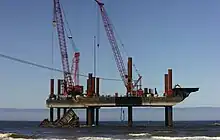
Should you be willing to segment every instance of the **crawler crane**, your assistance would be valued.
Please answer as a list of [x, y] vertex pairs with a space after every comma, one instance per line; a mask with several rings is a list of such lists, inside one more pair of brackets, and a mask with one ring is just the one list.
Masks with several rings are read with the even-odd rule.
[[[132, 60], [129, 56], [128, 61], [128, 70], [126, 70], [117, 42], [115, 36], [113, 29], [113, 24], [111, 23], [106, 11], [104, 7], [104, 3], [100, 2], [99, 0], [95, 0], [99, 7], [101, 13], [102, 19], [107, 36], [113, 52], [117, 67], [119, 71], [121, 78], [124, 83], [125, 87], [126, 87], [127, 91], [126, 95], [129, 96], [130, 94], [130, 96], [135, 94], [135, 96], [137, 92], [143, 92], [143, 90], [141, 88], [141, 81], [142, 77], [138, 72], [138, 80], [135, 81], [137, 82], [133, 82], [132, 77], [132, 69], [131, 71], [132, 65]], [[135, 90], [135, 89], [138, 85], [139, 82], [140, 84], [140, 88]], [[137, 70], [136, 71], [137, 73]]]
[[[63, 16], [60, 3], [59, 0], [53, 0], [54, 6], [54, 10], [53, 25], [56, 26], [57, 31], [60, 50], [61, 53], [62, 65], [64, 73], [64, 80], [63, 85], [64, 83], [63, 94], [64, 96], [68, 96], [68, 98], [71, 98], [76, 96], [77, 95], [82, 93], [83, 87], [81, 86], [79, 86], [79, 60], [80, 54], [75, 48], [75, 53], [74, 53], [71, 71], [70, 71], [68, 59], [67, 46], [65, 35], [64, 23]], [[72, 35], [67, 38], [72, 39]], [[73, 72], [73, 78], [72, 76], [71, 72]], [[74, 78], [74, 82], [73, 80]]]

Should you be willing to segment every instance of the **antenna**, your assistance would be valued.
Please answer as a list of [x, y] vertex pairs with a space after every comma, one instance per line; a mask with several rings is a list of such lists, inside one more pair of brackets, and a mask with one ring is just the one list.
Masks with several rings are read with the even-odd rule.
[[94, 77], [96, 77], [96, 36], [94, 36]]

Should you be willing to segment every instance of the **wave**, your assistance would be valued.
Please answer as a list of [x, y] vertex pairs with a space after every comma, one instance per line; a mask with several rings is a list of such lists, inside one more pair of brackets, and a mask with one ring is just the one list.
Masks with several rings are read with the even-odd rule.
[[134, 137], [140, 137], [147, 136], [151, 136], [151, 134], [147, 133], [130, 133], [127, 135]]
[[[203, 136], [185, 137], [172, 137], [154, 136], [149, 135], [151, 134], [145, 133], [130, 133], [129, 136], [134, 137], [140, 137], [135, 140], [220, 140], [220, 137], [211, 137]], [[0, 140], [66, 140], [66, 139], [48, 138], [40, 138], [35, 136], [31, 136], [19, 134], [13, 133], [0, 133]], [[109, 137], [79, 137], [78, 140], [123, 140], [120, 138], [121, 139], [117, 139]], [[136, 139], [134, 138], [128, 138], [128, 140], [134, 140]], [[141, 139], [140, 138], [141, 136]]]
[[[187, 137], [169, 137], [157, 136], [153, 136], [151, 137], [145, 137], [134, 139], [135, 138], [125, 139], [128, 140], [220, 140], [220, 137], [211, 137], [203, 136]], [[120, 138], [121, 139], [117, 139], [105, 137], [80, 137], [82, 138], [78, 138], [78, 140], [124, 140]], [[148, 134], [142, 133], [138, 134], [140, 135], [136, 134], [135, 135], [131, 134], [134, 136], [148, 136]]]
[[0, 139], [8, 137], [14, 133], [0, 133]]
[[[31, 140], [49, 140], [47, 139], [43, 139], [36, 136], [32, 136], [20, 134], [12, 133], [0, 133], [0, 140], [26, 140], [24, 139]], [[55, 140], [66, 140], [64, 139], [52, 139]]]
[[186, 137], [173, 137], [157, 136], [152, 136], [151, 134], [147, 133], [130, 133], [129, 136], [136, 137], [141, 137], [142, 139], [157, 140], [220, 140], [220, 137], [214, 137], [202, 136]]
[[82, 137], [78, 138], [78, 140], [114, 140], [112, 138], [106, 137]]
[[151, 139], [154, 140], [220, 140], [220, 137], [215, 137], [201, 136], [187, 137], [170, 137], [156, 136], [152, 136]]
[[220, 126], [220, 123], [215, 123], [211, 125]]

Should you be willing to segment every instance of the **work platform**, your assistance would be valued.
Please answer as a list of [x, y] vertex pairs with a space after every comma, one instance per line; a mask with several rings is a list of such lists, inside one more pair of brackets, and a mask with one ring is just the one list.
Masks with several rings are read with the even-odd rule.
[[87, 97], [85, 98], [79, 98], [78, 101], [70, 100], [54, 100], [48, 99], [46, 102], [48, 108], [52, 108], [50, 107], [57, 108], [78, 108], [97, 107], [119, 107], [134, 106], [138, 107], [143, 106], [162, 107], [169, 106], [173, 106], [182, 101], [184, 99], [180, 97], [178, 98], [166, 98], [162, 97], [154, 98], [155, 97], [151, 98], [131, 97], [102, 97], [96, 98], [91, 97]]
[[[191, 94], [189, 93], [195, 92], [199, 90], [199, 88], [175, 88], [171, 90], [173, 90], [174, 96], [172, 97], [165, 97], [167, 96], [161, 97], [111, 97], [107, 96], [95, 97], [76, 97], [78, 98], [72, 100], [62, 99], [57, 100], [56, 98], [53, 99], [49, 98], [46, 102], [47, 107], [51, 109], [54, 108], [60, 109], [62, 108], [66, 109], [70, 108], [73, 109], [86, 108], [87, 110], [87, 124], [89, 125], [93, 125], [95, 121], [94, 120], [94, 112], [96, 108], [97, 110], [102, 107], [128, 107], [128, 118], [129, 126], [133, 125], [132, 124], [132, 107], [145, 107], [149, 106], [154, 107], [165, 107], [165, 122], [167, 126], [172, 126], [172, 106], [173, 106], [181, 102], [185, 99]], [[96, 117], [97, 115], [96, 121], [98, 125], [98, 123], [99, 115], [97, 111], [96, 112]]]
[[199, 90], [199, 88], [176, 88], [172, 89], [174, 93], [174, 97], [169, 97], [163, 96], [165, 97], [111, 97], [107, 96], [93, 97], [78, 97], [74, 100], [69, 100], [65, 99], [61, 100], [51, 99], [46, 100], [46, 104], [48, 108], [52, 108], [50, 107], [57, 108], [78, 108], [97, 107], [119, 107], [134, 106], [138, 107], [142, 106], [161, 107], [169, 106], [173, 106], [182, 101], [187, 97], [191, 94], [189, 93], [195, 92]]
[[[106, 107], [128, 107], [128, 112], [127, 116], [128, 120], [128, 126], [132, 126], [133, 122], [133, 114], [132, 107], [165, 107], [165, 126], [169, 127], [173, 127], [173, 106], [183, 101], [193, 92], [197, 92], [200, 88], [183, 88], [176, 84], [172, 89], [172, 70], [168, 68], [168, 74], [164, 74], [165, 92], [159, 96], [156, 91], [153, 93], [152, 90], [146, 88], [141, 96], [138, 94], [131, 95], [127, 95], [119, 97], [117, 93], [115, 96], [100, 96], [99, 91], [99, 78], [92, 77], [92, 74], [89, 74], [87, 81], [87, 91], [83, 94], [73, 96], [71, 95], [66, 96], [62, 94], [62, 80], [58, 78], [57, 95], [54, 94], [54, 79], [51, 79], [51, 89], [49, 98], [46, 101], [46, 105], [50, 110], [50, 119], [46, 119], [42, 122], [40, 126], [45, 127], [78, 127], [80, 126], [79, 122], [79, 118], [74, 110], [82, 108], [86, 108], [86, 125], [88, 126], [99, 125], [99, 109]], [[54, 109], [58, 110], [57, 111], [57, 118], [54, 122]], [[60, 111], [63, 110], [63, 113]]]
[[53, 107], [54, 108], [78, 108], [97, 107], [119, 107], [134, 106], [138, 107], [142, 106], [161, 107], [169, 106], [173, 106], [179, 103], [185, 99], [185, 97], [79, 97], [78, 99], [74, 100], [58, 100], [48, 99], [46, 102], [47, 107], [49, 108]]

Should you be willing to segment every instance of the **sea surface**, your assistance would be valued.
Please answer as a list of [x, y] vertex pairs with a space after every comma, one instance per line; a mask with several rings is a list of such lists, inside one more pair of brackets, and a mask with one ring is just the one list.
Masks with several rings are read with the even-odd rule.
[[166, 128], [164, 125], [164, 108], [134, 108], [133, 114], [134, 124], [132, 128], [127, 127], [127, 111], [125, 108], [125, 114], [124, 119], [121, 119], [121, 108], [116, 109], [100, 109], [100, 125], [89, 128], [84, 126], [85, 122], [85, 110], [80, 110], [76, 111], [76, 112], [80, 118], [81, 123], [83, 127], [81, 128], [66, 129], [50, 128], [43, 128], [37, 127], [44, 118], [48, 118], [49, 114], [47, 109], [0, 109], [0, 131], [0, 140], [7, 140], [30, 139], [55, 139], [90, 140], [106, 140], [127, 139], [160, 140], [220, 140], [220, 108], [174, 108], [173, 114], [174, 124], [174, 128]]
[[192, 140], [216, 140], [220, 139], [220, 121], [179, 121], [175, 122], [173, 128], [164, 128], [164, 122], [156, 121], [142, 121], [134, 122], [134, 127], [130, 128], [126, 126], [127, 122], [115, 122], [111, 121], [107, 122], [100, 122], [100, 126], [96, 127], [96, 126], [90, 128], [86, 127], [78, 128], [67, 129], [67, 128], [63, 129], [53, 128], [42, 128], [38, 127], [40, 122], [34, 121], [0, 121], [0, 140], [32, 139], [60, 139], [93, 140], [103, 140], [126, 139], [132, 139], [155, 140]]

